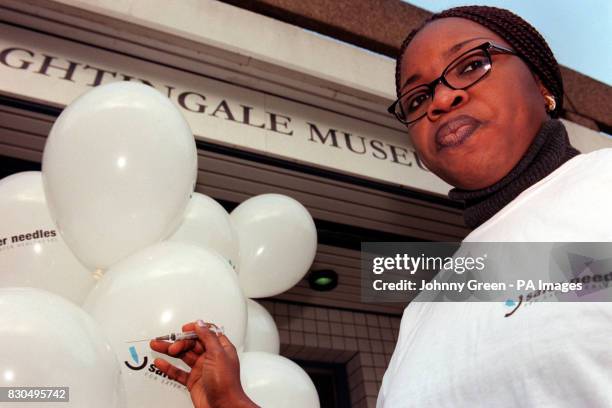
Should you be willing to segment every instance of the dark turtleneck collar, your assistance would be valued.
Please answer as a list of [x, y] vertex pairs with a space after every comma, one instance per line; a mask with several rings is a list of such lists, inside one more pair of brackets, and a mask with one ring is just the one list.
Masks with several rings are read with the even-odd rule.
[[560, 120], [552, 119], [545, 122], [522, 158], [510, 172], [495, 184], [479, 190], [465, 190], [454, 188], [448, 194], [450, 199], [465, 202], [464, 218], [466, 225], [472, 228], [476, 228], [493, 216], [522, 192], [545, 177], [571, 158], [581, 153], [570, 145], [566, 129]]

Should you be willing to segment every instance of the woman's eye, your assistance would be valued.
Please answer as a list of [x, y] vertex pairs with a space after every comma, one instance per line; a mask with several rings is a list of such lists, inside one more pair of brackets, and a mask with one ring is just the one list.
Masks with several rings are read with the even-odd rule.
[[417, 110], [428, 97], [428, 95], [423, 93], [415, 96], [409, 99], [408, 107], [408, 111], [411, 112]]
[[460, 70], [460, 74], [468, 74], [481, 68], [485, 65], [485, 61], [483, 60], [472, 60], [466, 64], [462, 66], [464, 67]]

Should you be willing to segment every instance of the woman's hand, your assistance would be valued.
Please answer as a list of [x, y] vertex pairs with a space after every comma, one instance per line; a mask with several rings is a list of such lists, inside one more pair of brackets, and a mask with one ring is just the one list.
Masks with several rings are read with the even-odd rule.
[[245, 394], [240, 382], [240, 373], [238, 356], [235, 347], [224, 334], [217, 334], [210, 330], [211, 325], [199, 321], [186, 324], [182, 327], [183, 332], [194, 331], [198, 334], [198, 340], [183, 340], [172, 343], [161, 341], [151, 341], [150, 345], [153, 350], [182, 360], [191, 368], [191, 372], [184, 371], [161, 358], [155, 359], [154, 364], [170, 378], [186, 386], [190, 393], [195, 408], [214, 408], [239, 407], [249, 408], [258, 407]]

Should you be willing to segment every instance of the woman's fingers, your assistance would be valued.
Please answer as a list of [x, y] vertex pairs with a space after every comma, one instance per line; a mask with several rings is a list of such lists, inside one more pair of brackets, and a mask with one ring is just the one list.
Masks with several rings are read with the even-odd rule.
[[171, 364], [167, 361], [160, 358], [154, 360], [155, 366], [161, 371], [167, 375], [169, 379], [175, 380], [185, 386], [187, 386], [187, 382], [189, 377], [188, 373]]
[[[223, 334], [218, 338], [217, 334], [210, 330], [210, 324], [202, 322], [202, 326], [192, 322], [185, 324], [182, 328], [183, 332], [195, 331], [199, 337], [199, 341], [195, 340], [181, 340], [174, 342], [161, 341], [157, 340], [151, 340], [150, 345], [151, 349], [169, 356], [182, 359], [188, 366], [193, 366], [199, 355], [203, 354], [207, 347], [212, 350], [220, 351], [229, 347], [233, 348], [233, 346]], [[222, 343], [218, 339], [221, 338]]]
[[190, 351], [181, 356], [181, 360], [187, 364], [188, 366], [193, 367], [196, 363], [200, 355], [191, 351]]
[[185, 332], [194, 331], [195, 329], [195, 322], [191, 322], [184, 324], [182, 327], [182, 331]]
[[[187, 323], [182, 326], [182, 332], [194, 332], [195, 330], [196, 323], [194, 322], [189, 322], [191, 323]], [[202, 354], [205, 350], [203, 346], [200, 342], [196, 341], [194, 347], [192, 351], [193, 351], [198, 354]]]
[[180, 340], [170, 345], [169, 350], [170, 355], [177, 356], [183, 353], [188, 351], [192, 351], [198, 354], [202, 354], [204, 352], [204, 348], [202, 344], [198, 341], [194, 340]]
[[223, 349], [225, 350], [225, 354], [232, 360], [238, 362], [238, 359], [239, 360], [237, 351], [235, 347], [230, 341], [224, 334], [221, 334], [217, 337], [219, 337], [219, 341]]
[[155, 351], [168, 355], [168, 349], [172, 344], [172, 343], [164, 341], [155, 340], [151, 340], [150, 343], [150, 347]]
[[182, 340], [175, 342], [171, 342], [155, 340], [150, 341], [150, 347], [154, 350], [161, 353], [174, 357], [180, 357], [180, 354], [192, 351], [200, 355], [204, 351], [202, 345], [198, 342], [194, 340]]
[[210, 324], [205, 323], [201, 320], [197, 320], [195, 327], [195, 331], [200, 341], [203, 345], [207, 353], [217, 354], [223, 352], [223, 348], [220, 343], [217, 334], [210, 330]]
[[224, 349], [233, 353], [237, 352], [236, 351], [235, 347], [227, 337], [225, 334], [222, 333], [218, 335], [219, 342]]
[[164, 341], [157, 341], [155, 340], [150, 342], [150, 346], [152, 350], [162, 353], [171, 357], [179, 358], [192, 368], [203, 351], [201, 344], [192, 340], [188, 340], [195, 344], [190, 351], [189, 347], [192, 345], [186, 345], [175, 347], [176, 343], [171, 343]]
[[161, 341], [157, 340], [152, 340], [150, 343], [150, 347], [155, 351], [174, 357], [180, 357], [181, 354], [188, 352], [193, 352], [197, 354], [201, 354], [205, 351], [201, 343], [195, 340], [182, 340], [174, 342]]
[[191, 351], [195, 347], [197, 342], [194, 340], [180, 340], [171, 344], [168, 349], [169, 355], [176, 356], [184, 352]]

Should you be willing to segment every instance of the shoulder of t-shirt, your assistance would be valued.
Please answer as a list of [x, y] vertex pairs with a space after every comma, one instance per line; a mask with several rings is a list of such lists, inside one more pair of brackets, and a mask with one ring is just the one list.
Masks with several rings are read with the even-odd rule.
[[570, 179], [576, 182], [581, 180], [585, 181], [590, 180], [594, 181], [598, 179], [607, 180], [612, 176], [612, 148], [603, 148], [576, 156], [565, 163], [547, 177], [537, 184], [544, 184], [548, 181], [563, 179]]
[[575, 157], [574, 159], [580, 159], [580, 164], [586, 165], [591, 168], [596, 167], [612, 167], [612, 147], [610, 148], [604, 148], [581, 154]]
[[574, 157], [566, 162], [546, 177], [524, 191], [520, 196], [527, 196], [532, 191], [540, 189], [544, 186], [552, 182], [556, 182], [567, 177], [573, 178], [602, 176], [609, 177], [612, 171], [612, 148], [604, 148], [586, 153], [580, 154]]
[[[569, 160], [546, 177], [533, 185], [524, 191], [496, 214], [468, 235], [463, 241], [480, 241], [490, 230], [494, 229], [496, 224], [505, 219], [516, 210], [529, 203], [533, 199], [539, 199], [542, 193], [549, 188], [558, 189], [568, 178], [578, 182], [581, 180], [587, 181], [587, 178], [596, 183], [606, 183], [608, 179], [612, 182], [612, 148], [605, 148], [578, 155]], [[603, 186], [604, 188], [600, 191], [609, 191]], [[567, 186], [576, 185], [570, 182]]]

